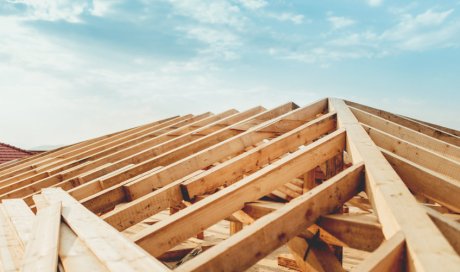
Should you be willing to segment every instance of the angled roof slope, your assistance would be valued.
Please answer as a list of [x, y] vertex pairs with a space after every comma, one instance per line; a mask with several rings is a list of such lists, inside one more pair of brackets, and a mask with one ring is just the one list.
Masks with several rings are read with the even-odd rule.
[[[433, 271], [458, 271], [460, 267], [460, 139], [458, 131], [431, 124], [340, 99], [329, 98], [301, 107], [293, 103], [287, 103], [272, 109], [257, 107], [241, 112], [231, 109], [223, 113], [177, 116], [40, 154], [0, 167], [0, 214], [3, 223], [0, 227], [0, 244], [7, 253], [0, 256], [3, 269], [44, 270], [56, 271], [58, 259], [64, 271], [241, 271], [249, 268], [284, 244], [291, 255], [279, 256], [278, 263], [298, 270], [341, 271], [345, 268], [357, 271], [377, 271], [400, 270]], [[223, 222], [229, 222], [230, 232], [216, 240], [210, 241], [208, 235]], [[348, 267], [348, 248], [362, 252], [363, 260]]]
[[0, 142], [0, 164], [10, 161], [18, 159], [29, 156], [35, 153], [28, 151]]

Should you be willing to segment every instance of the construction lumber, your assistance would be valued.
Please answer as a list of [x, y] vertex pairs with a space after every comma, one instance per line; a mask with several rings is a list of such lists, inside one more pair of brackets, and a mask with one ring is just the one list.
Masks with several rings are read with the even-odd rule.
[[[456, 271], [460, 265], [460, 258], [417, 202], [403, 182], [382, 154], [353, 114], [343, 101], [338, 99], [329, 99], [329, 106], [338, 113], [338, 126], [347, 129], [347, 148], [354, 163], [364, 162], [366, 166], [366, 192], [379, 219], [385, 237], [390, 238], [398, 232], [402, 231], [406, 240], [408, 254], [412, 263], [410, 266], [421, 271], [435, 271], [441, 259], [443, 263], [445, 271]], [[443, 252], [442, 257], [434, 252]]]
[[349, 101], [346, 101], [347, 104], [355, 108], [366, 111], [370, 113], [403, 126], [427, 135], [431, 137], [436, 138], [445, 142], [458, 146], [460, 146], [460, 137], [447, 133], [442, 130], [428, 126], [422, 123], [417, 122], [410, 119], [381, 110]]
[[[255, 171], [281, 155], [311, 142], [324, 134], [333, 130], [335, 126], [334, 114], [329, 114], [318, 118], [271, 141], [261, 145], [229, 160], [203, 173], [184, 181], [177, 181], [133, 201], [121, 209], [104, 215], [104, 219], [117, 229], [122, 230], [134, 224], [147, 217], [167, 208], [171, 201], [180, 202], [182, 199], [189, 200], [191, 193], [195, 197], [197, 193], [188, 192], [189, 185], [194, 186], [196, 183], [203, 184], [204, 190], [199, 187], [194, 187], [202, 193], [214, 190], [223, 185], [229, 185], [235, 182], [243, 175]], [[184, 163], [195, 165], [199, 165], [195, 158], [201, 155], [199, 153], [187, 159]], [[160, 177], [160, 173], [156, 173], [164, 182], [171, 178], [164, 175]], [[178, 175], [185, 169], [176, 168], [170, 170], [177, 169], [174, 175]], [[207, 158], [207, 164], [213, 161], [217, 158], [211, 159]], [[189, 167], [185, 170], [188, 172], [196, 168]]]
[[[128, 178], [146, 171], [153, 166], [171, 164], [161, 169], [165, 179], [172, 181], [167, 176], [171, 174], [168, 169], [191, 159], [186, 157], [192, 155], [202, 157], [209, 153], [219, 156], [218, 152], [212, 152], [212, 146], [220, 143], [224, 143], [228, 140], [244, 132], [244, 130], [238, 130], [234, 128], [255, 120], [259, 123], [275, 118], [293, 110], [295, 106], [291, 103], [287, 103], [277, 108], [254, 115], [233, 125], [229, 126], [189, 143], [168, 152], [138, 165], [129, 171]], [[128, 173], [122, 173], [110, 179], [109, 183], [114, 186], [95, 194], [91, 197], [83, 200], [84, 205], [94, 212], [102, 212], [112, 209], [115, 205], [120, 204], [118, 195], [126, 195], [124, 201], [132, 200], [130, 199], [137, 196], [133, 194], [135, 187], [141, 187], [137, 191], [142, 191], [141, 195], [144, 195], [161, 186], [165, 183], [154, 184], [160, 177], [160, 173], [156, 173], [132, 181], [122, 182]], [[187, 163], [188, 167], [182, 167], [182, 171], [187, 171], [185, 174], [191, 173], [200, 169], [197, 167], [190, 169], [193, 164]], [[208, 166], [218, 159], [216, 158], [211, 162], [199, 160], [194, 161], [204, 163], [203, 167]], [[264, 132], [261, 140], [271, 134], [271, 132]], [[130, 182], [133, 187], [127, 190], [125, 186]], [[234, 150], [228, 150], [230, 156]], [[222, 153], [220, 158], [224, 157]]]
[[278, 262], [299, 271], [394, 271], [458, 271], [460, 267], [460, 133], [456, 130], [335, 98], [326, 98], [302, 107], [290, 102], [268, 110], [260, 106], [242, 112], [232, 109], [216, 114], [209, 112], [170, 117], [126, 130], [91, 139], [0, 166], [0, 271], [171, 271], [240, 271], [274, 265], [272, 255], [289, 251], [293, 254], [279, 256]]
[[[309, 191], [300, 197], [295, 199], [276, 211], [258, 220], [238, 233], [200, 255], [176, 269], [178, 271], [240, 271], [247, 268], [280, 246], [299, 234], [309, 226], [314, 223], [319, 216], [333, 212], [335, 210], [362, 189], [362, 164], [348, 168], [322, 184]], [[242, 255], [240, 250], [242, 248], [246, 249]]]
[[144, 251], [131, 242], [121, 234], [95, 215], [85, 208], [73, 198], [60, 189], [51, 188], [43, 190], [42, 193], [48, 202], [51, 203], [62, 201], [62, 217], [71, 229], [88, 247], [102, 262], [110, 271], [168, 271], [170, 270], [159, 261], [150, 256]]
[[460, 182], [449, 177], [438, 173], [430, 169], [428, 169], [402, 157], [381, 148], [381, 151], [385, 157], [412, 192], [422, 194], [428, 198], [439, 203], [444, 206], [458, 213], [460, 212], [460, 203], [459, 199], [460, 193]]
[[59, 229], [61, 218], [61, 202], [54, 202], [47, 207], [38, 210], [33, 227], [33, 231], [27, 244], [21, 266], [21, 271], [28, 272], [42, 271], [47, 272], [47, 271], [52, 272], [56, 271], [58, 264], [58, 251]]
[[26, 245], [29, 239], [32, 232], [33, 227], [33, 223], [35, 215], [26, 204], [23, 200], [19, 199], [10, 199], [6, 200], [3, 200], [2, 203], [3, 208], [6, 214], [9, 218], [24, 246]]
[[374, 128], [363, 125], [364, 127], [375, 144], [384, 149], [396, 154], [422, 166], [460, 181], [460, 162], [441, 156], [423, 147], [415, 145]]
[[2, 204], [0, 204], [0, 271], [19, 271], [21, 264], [22, 258], [24, 254], [24, 245], [21, 240], [14, 228], [11, 221], [6, 212]]
[[353, 113], [360, 122], [368, 126], [379, 130], [398, 138], [411, 143], [431, 150], [441, 155], [449, 157], [460, 161], [460, 147], [445, 142], [414, 130], [395, 123], [372, 114], [352, 107], [350, 107]]
[[386, 271], [405, 271], [405, 243], [404, 236], [401, 232], [397, 232], [395, 235], [388, 240], [383, 242], [381, 246], [378, 248], [357, 267], [351, 271], [353, 272]]
[[[279, 160], [257, 172], [193, 205], [193, 206], [173, 215], [169, 218], [158, 223], [144, 230], [136, 236], [135, 241], [154, 256], [158, 255], [180, 242], [212, 225], [220, 220], [224, 219], [232, 213], [244, 207], [244, 203], [256, 200], [261, 197], [269, 193], [281, 185], [306, 172], [343, 151], [345, 142], [345, 134], [343, 130], [339, 130], [324, 137], [302, 149], [287, 156]], [[186, 222], [199, 221], [199, 224], [189, 224]], [[186, 229], [183, 228], [184, 224], [188, 226]]]
[[460, 253], [460, 223], [449, 218], [448, 218], [440, 213], [435, 211], [430, 208], [424, 207], [427, 213], [449, 242], [459, 255]]

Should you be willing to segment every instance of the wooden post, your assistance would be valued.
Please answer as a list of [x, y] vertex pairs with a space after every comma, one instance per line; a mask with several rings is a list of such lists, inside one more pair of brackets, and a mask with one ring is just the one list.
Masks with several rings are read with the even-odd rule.
[[241, 222], [231, 221], [230, 222], [230, 235], [232, 235], [238, 232], [243, 229], [243, 224]]

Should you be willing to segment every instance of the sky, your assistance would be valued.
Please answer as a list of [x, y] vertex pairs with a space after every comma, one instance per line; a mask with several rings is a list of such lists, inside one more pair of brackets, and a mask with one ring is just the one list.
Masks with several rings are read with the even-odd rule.
[[209, 111], [216, 113], [232, 108], [243, 110], [259, 105], [271, 108], [289, 101], [303, 106], [324, 97], [338, 97], [460, 130], [460, 1], [398, 1], [376, 0], [305, 1], [231, 0], [104, 0], [91, 1], [75, 0], [0, 0], [0, 141], [26, 148], [48, 145], [69, 144], [175, 115], [203, 113]]

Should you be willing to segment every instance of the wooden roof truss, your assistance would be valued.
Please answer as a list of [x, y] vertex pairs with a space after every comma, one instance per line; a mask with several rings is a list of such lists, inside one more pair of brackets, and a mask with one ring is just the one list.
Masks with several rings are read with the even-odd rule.
[[[291, 255], [277, 259], [280, 264], [301, 271], [344, 271], [343, 248], [352, 248], [368, 253], [364, 259], [352, 267], [352, 271], [440, 271], [460, 271], [460, 132], [454, 130], [336, 98], [328, 98], [300, 107], [291, 102], [269, 110], [259, 106], [242, 112], [232, 109], [222, 113], [176, 116], [36, 155], [0, 166], [0, 264], [4, 271], [244, 271], [282, 246], [287, 246]], [[224, 220], [230, 222], [230, 230], [226, 237], [216, 242], [205, 242], [202, 233]]]

